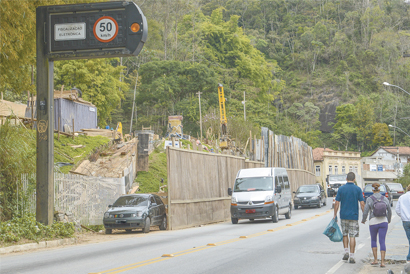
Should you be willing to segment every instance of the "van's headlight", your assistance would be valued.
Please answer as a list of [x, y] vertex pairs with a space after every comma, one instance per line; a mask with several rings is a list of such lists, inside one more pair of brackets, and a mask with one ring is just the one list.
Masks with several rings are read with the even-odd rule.
[[107, 211], [104, 215], [104, 218], [110, 218], [113, 216], [110, 216], [110, 215]]
[[265, 197], [265, 203], [263, 204], [270, 204], [274, 203], [273, 198], [273, 196], [271, 195], [269, 195]]
[[310, 198], [313, 200], [317, 200], [321, 198], [318, 196]]
[[298, 201], [300, 199], [297, 197], [293, 197], [295, 198], [293, 199]]
[[237, 206], [237, 197], [236, 196], [232, 196], [231, 199], [231, 205], [236, 206]]
[[137, 211], [135, 215], [137, 216], [135, 217], [142, 217], [142, 211]]

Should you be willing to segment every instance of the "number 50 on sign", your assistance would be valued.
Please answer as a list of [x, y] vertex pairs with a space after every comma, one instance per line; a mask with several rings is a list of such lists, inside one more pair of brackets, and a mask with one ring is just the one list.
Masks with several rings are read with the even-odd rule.
[[112, 41], [117, 36], [118, 32], [118, 25], [117, 21], [113, 18], [109, 16], [103, 16], [96, 21], [93, 28], [93, 32], [96, 39], [102, 42], [106, 43]]

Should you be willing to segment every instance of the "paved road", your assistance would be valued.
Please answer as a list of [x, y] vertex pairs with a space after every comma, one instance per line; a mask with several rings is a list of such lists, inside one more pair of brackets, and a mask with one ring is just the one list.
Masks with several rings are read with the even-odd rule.
[[[368, 225], [361, 225], [361, 234], [358, 240], [357, 264], [348, 264], [340, 261], [343, 254], [342, 244], [329, 241], [322, 233], [324, 229], [333, 216], [330, 198], [327, 206], [322, 208], [293, 210], [291, 220], [286, 220], [283, 216], [276, 224], [266, 220], [260, 220], [252, 221], [242, 220], [236, 225], [229, 223], [223, 223], [175, 231], [157, 231], [146, 234], [138, 232], [132, 238], [94, 244], [75, 246], [52, 250], [45, 250], [27, 254], [2, 256], [0, 264], [0, 273], [102, 273], [106, 274], [123, 273], [245, 273], [359, 273], [370, 251], [370, 245]], [[392, 221], [397, 222], [399, 218], [395, 217]]]

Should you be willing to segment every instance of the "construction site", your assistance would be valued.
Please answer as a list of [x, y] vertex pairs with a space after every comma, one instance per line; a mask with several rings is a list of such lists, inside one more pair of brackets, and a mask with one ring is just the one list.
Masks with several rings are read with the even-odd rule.
[[[108, 205], [121, 195], [142, 192], [158, 193], [167, 206], [169, 229], [175, 229], [229, 220], [229, 197], [226, 190], [231, 187], [239, 169], [255, 167], [287, 167], [293, 190], [302, 184], [314, 184], [312, 148], [298, 138], [278, 135], [266, 128], [256, 133], [249, 132], [249, 137], [243, 146], [229, 135], [229, 122], [226, 115], [224, 91], [221, 83], [218, 88], [220, 123], [218, 132], [206, 131], [206, 138], [195, 138], [183, 132], [184, 117], [180, 115], [169, 115], [167, 133], [161, 139], [149, 126], [125, 135], [120, 121], [115, 128], [97, 128], [97, 107], [81, 98], [81, 92], [77, 89], [54, 91], [54, 131], [58, 146], [55, 147], [55, 155], [60, 161], [55, 164], [55, 210], [61, 214], [69, 214], [80, 223], [86, 225], [101, 225], [103, 215]], [[35, 97], [28, 95], [29, 100], [26, 105], [0, 100], [0, 119], [2, 125], [6, 118], [27, 128], [36, 129], [36, 114]], [[87, 137], [102, 138], [104, 145], [100, 145], [86, 153], [81, 151], [87, 146], [83, 143]], [[30, 176], [26, 176], [24, 185], [28, 185]]]

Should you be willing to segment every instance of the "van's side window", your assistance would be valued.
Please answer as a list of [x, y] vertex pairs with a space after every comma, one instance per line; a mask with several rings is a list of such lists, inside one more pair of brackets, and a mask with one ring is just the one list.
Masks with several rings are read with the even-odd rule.
[[282, 176], [279, 176], [279, 184], [280, 184], [282, 189], [284, 189], [283, 179]]
[[280, 185], [279, 181], [278, 176], [275, 176], [275, 188]]
[[290, 187], [289, 183], [288, 176], [284, 176], [283, 178], [284, 182], [284, 187], [285, 189], [289, 189]]

